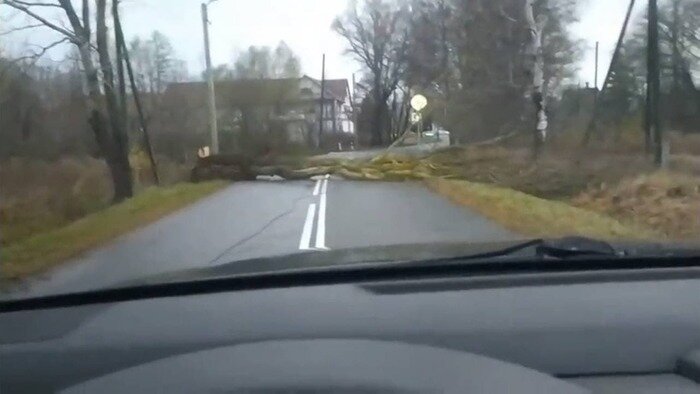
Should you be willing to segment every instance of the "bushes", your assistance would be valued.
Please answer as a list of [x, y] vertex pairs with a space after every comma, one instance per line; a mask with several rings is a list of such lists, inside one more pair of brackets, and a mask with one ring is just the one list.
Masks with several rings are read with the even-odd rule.
[[2, 234], [2, 245], [24, 238], [38, 231], [57, 227], [107, 206], [112, 194], [107, 167], [102, 161], [90, 158], [65, 158], [52, 162], [28, 159], [12, 158], [0, 164], [0, 230]]
[[629, 222], [639, 223], [675, 239], [698, 239], [700, 235], [700, 178], [671, 172], [661, 171], [656, 173], [642, 175], [625, 179], [618, 184], [611, 186], [605, 184], [591, 188], [572, 200], [575, 205], [623, 219]]
[[158, 188], [154, 187], [148, 188], [135, 197], [86, 216], [65, 226], [45, 231], [38, 231], [35, 235], [24, 238], [7, 246], [0, 250], [3, 267], [0, 281], [10, 279], [19, 279], [46, 269], [136, 228], [156, 220], [225, 186], [224, 182], [210, 182], [196, 185], [187, 183]]
[[431, 156], [432, 160], [455, 167], [461, 178], [475, 182], [492, 184], [523, 192], [536, 197], [559, 200], [566, 203], [610, 216], [634, 227], [649, 228], [670, 239], [679, 240], [700, 240], [700, 157], [692, 153], [700, 150], [700, 139], [696, 135], [668, 133], [672, 154], [669, 158], [667, 171], [657, 171], [649, 156], [644, 154], [643, 141], [639, 141], [639, 132], [628, 129], [618, 132], [618, 143], [614, 142], [614, 133], [607, 142], [592, 140], [589, 148], [581, 148], [581, 133], [565, 133], [552, 136], [544, 153], [536, 163], [532, 161], [528, 149], [508, 141], [508, 148], [497, 146], [452, 147]]
[[[113, 192], [108, 169], [104, 161], [88, 157], [78, 157], [62, 158], [52, 162], [40, 160], [14, 157], [0, 163], [0, 241], [2, 246], [18, 241], [38, 232], [52, 229], [61, 226], [107, 207], [112, 197]], [[191, 166], [158, 157], [159, 173], [163, 184], [168, 185], [186, 180]], [[136, 152], [129, 157], [134, 167], [134, 178], [137, 192], [153, 183], [148, 161], [145, 155]]]
[[503, 188], [460, 180], [432, 179], [426, 181], [427, 186], [458, 204], [468, 206], [511, 230], [528, 237], [557, 237], [575, 235], [614, 240], [624, 239], [628, 240], [639, 239], [648, 240], [656, 238], [656, 234], [641, 227], [623, 224], [610, 217], [572, 206], [562, 202], [543, 199], [507, 188]]

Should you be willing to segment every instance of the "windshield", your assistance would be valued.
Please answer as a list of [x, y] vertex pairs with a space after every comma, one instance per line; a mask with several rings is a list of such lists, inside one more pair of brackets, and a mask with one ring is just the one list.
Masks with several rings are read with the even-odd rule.
[[[5, 0], [0, 3], [0, 297], [19, 298], [116, 287], [146, 278], [266, 257], [309, 253], [317, 264], [337, 264], [331, 251], [350, 250], [357, 262], [389, 261], [407, 246], [416, 259], [445, 255], [445, 244], [478, 248], [462, 254], [488, 253], [487, 245], [576, 236], [608, 241], [700, 244], [700, 2], [696, 0], [478, 0], [277, 0], [273, 2], [242, 0], [46, 0], [41, 2]], [[260, 270], [302, 268], [305, 258], [284, 259], [260, 265]]]

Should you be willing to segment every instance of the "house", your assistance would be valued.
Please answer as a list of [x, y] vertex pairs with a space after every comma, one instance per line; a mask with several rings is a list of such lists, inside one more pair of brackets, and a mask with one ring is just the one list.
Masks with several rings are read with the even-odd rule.
[[[260, 133], [282, 131], [289, 142], [308, 144], [315, 147], [320, 145], [334, 149], [345, 149], [354, 138], [355, 129], [353, 120], [350, 88], [347, 79], [333, 79], [324, 81], [324, 91], [321, 95], [321, 82], [308, 76], [298, 78], [225, 80], [215, 82], [215, 96], [220, 134], [245, 132], [252, 133]], [[167, 88], [163, 100], [168, 107], [173, 108], [182, 115], [182, 110], [198, 118], [199, 128], [206, 125], [207, 95], [207, 86], [205, 82], [171, 83]]]

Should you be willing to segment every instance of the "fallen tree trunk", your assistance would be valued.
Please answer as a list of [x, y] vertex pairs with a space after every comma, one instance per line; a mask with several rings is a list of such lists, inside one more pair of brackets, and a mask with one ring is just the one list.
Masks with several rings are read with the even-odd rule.
[[237, 156], [224, 156], [218, 155], [200, 159], [191, 174], [191, 181], [196, 182], [219, 179], [235, 181], [247, 181], [254, 180], [259, 176], [278, 176], [287, 180], [297, 180], [310, 179], [317, 176], [334, 175], [350, 180], [382, 180], [391, 181], [418, 180], [433, 177], [454, 177], [453, 168], [432, 162], [430, 158], [417, 159], [409, 156], [403, 156], [386, 153], [367, 161], [337, 160], [324, 159], [320, 162], [310, 162], [293, 164], [285, 163], [254, 162], [243, 157]]
[[202, 158], [199, 158], [197, 163], [191, 173], [191, 181], [196, 182], [220, 179], [236, 181], [249, 180], [255, 180], [256, 176], [252, 169], [252, 161], [244, 156], [236, 155], [213, 155]]

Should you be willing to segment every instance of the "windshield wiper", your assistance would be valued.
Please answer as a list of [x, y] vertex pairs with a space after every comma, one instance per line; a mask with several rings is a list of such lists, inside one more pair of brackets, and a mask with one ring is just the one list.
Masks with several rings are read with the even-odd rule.
[[572, 236], [556, 239], [535, 239], [487, 252], [465, 255], [408, 262], [409, 263], [428, 264], [452, 262], [464, 262], [511, 257], [535, 259], [562, 259], [600, 257], [623, 257], [628, 255], [627, 250], [617, 250], [610, 244], [604, 241], [583, 237]]
[[335, 265], [267, 272], [253, 273], [162, 283], [150, 283], [119, 288], [112, 288], [16, 300], [0, 301], [0, 313], [55, 308], [159, 298], [278, 288], [389, 281], [461, 276], [556, 272], [573, 272], [599, 270], [700, 267], [699, 251], [684, 253], [677, 252], [643, 255], [616, 250], [606, 242], [572, 237], [549, 241], [540, 239], [532, 240], [493, 251], [465, 256], [390, 263], [371, 263], [352, 265]]
[[546, 240], [536, 247], [536, 254], [540, 257], [562, 258], [602, 256], [609, 257], [622, 257], [628, 254], [625, 250], [617, 250], [612, 245], [607, 242], [590, 238], [582, 237], [567, 237], [551, 240]]

